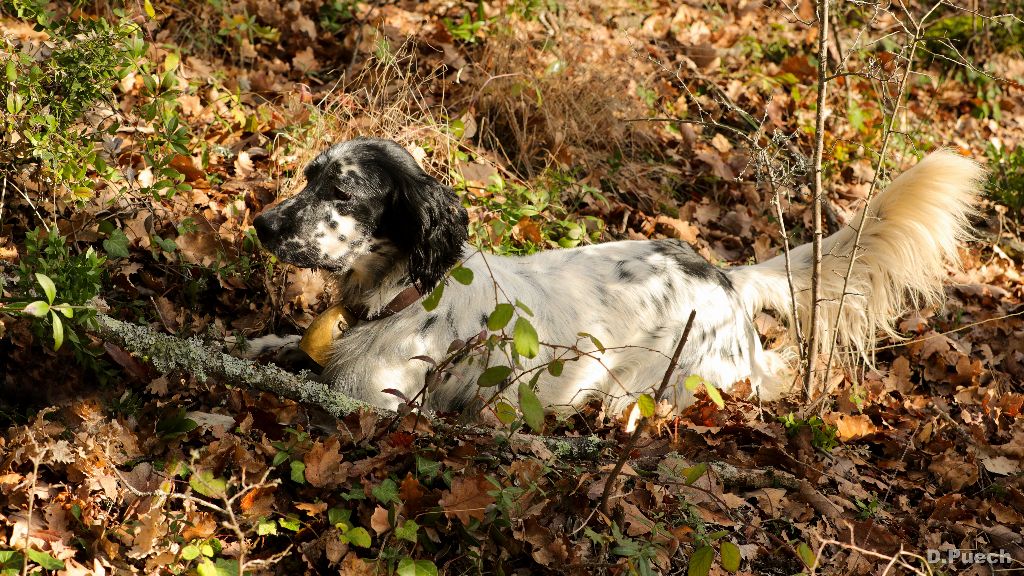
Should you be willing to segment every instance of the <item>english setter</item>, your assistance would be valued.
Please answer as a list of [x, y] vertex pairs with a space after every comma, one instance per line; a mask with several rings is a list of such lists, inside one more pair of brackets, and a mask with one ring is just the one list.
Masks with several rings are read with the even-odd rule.
[[[324, 375], [339, 391], [377, 406], [394, 409], [403, 401], [392, 390], [412, 399], [423, 386], [430, 366], [423, 358], [442, 359], [453, 343], [480, 334], [498, 303], [525, 304], [542, 346], [534, 358], [485, 351], [460, 362], [447, 379], [436, 381], [422, 402], [426, 408], [442, 412], [463, 410], [482, 397], [477, 378], [487, 367], [499, 364], [515, 368], [504, 384], [540, 375], [535, 391], [546, 407], [565, 410], [599, 395], [615, 413], [660, 383], [691, 310], [697, 315], [673, 378], [674, 404], [680, 408], [694, 401], [682, 380], [692, 373], [725, 391], [745, 379], [762, 398], [776, 397], [793, 382], [794, 370], [784, 351], [764, 350], [752, 320], [757, 311], [772, 309], [792, 327], [799, 323], [805, 335], [815, 329], [825, 343], [835, 338], [848, 351], [868, 357], [879, 331], [895, 336], [894, 322], [906, 309], [938, 302], [946, 264], [958, 262], [957, 242], [969, 236], [969, 221], [984, 171], [975, 162], [945, 150], [932, 154], [890, 183], [853, 222], [854, 227], [865, 218], [842, 309], [838, 307], [857, 234], [852, 225], [824, 239], [819, 322], [811, 327], [808, 318], [812, 254], [810, 243], [793, 249], [789, 255], [794, 291], [789, 285], [784, 254], [755, 265], [718, 269], [680, 240], [620, 241], [513, 257], [486, 254], [467, 244], [467, 213], [454, 191], [426, 173], [403, 147], [390, 140], [361, 138], [337, 144], [320, 154], [305, 170], [307, 185], [300, 193], [264, 211], [254, 222], [259, 239], [279, 259], [297, 266], [322, 269], [336, 277], [342, 305], [361, 320], [333, 342]], [[440, 282], [447, 282], [438, 307], [428, 310], [419, 302]], [[446, 279], [450, 270], [459, 265], [473, 271], [475, 280], [467, 285]], [[536, 368], [557, 358], [567, 359], [559, 376]]]

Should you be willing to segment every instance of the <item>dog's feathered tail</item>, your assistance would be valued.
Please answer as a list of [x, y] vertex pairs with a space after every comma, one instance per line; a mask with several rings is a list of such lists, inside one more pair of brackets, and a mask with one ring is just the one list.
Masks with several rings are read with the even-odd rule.
[[[847, 359], [858, 356], [870, 362], [878, 331], [899, 339], [893, 324], [906, 310], [942, 302], [946, 263], [959, 265], [957, 244], [971, 235], [969, 221], [986, 172], [978, 163], [952, 152], [943, 150], [933, 153], [899, 176], [866, 207], [848, 226], [823, 240], [819, 316], [815, 328], [823, 351], [828, 351], [833, 335]], [[730, 275], [748, 311], [753, 313], [768, 307], [785, 317], [790, 326], [794, 326], [792, 298], [786, 271], [785, 255], [780, 255], [760, 264], [732, 269]], [[804, 335], [809, 334], [810, 287], [812, 268], [812, 246], [809, 242], [790, 251], [790, 260], [796, 293], [797, 315]], [[856, 227], [866, 218], [841, 311], [839, 304], [856, 237]]]

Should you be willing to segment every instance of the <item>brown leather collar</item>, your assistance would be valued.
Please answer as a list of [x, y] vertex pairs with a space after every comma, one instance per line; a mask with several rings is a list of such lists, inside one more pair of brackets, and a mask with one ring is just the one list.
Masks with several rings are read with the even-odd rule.
[[375, 314], [370, 316], [368, 308], [364, 305], [347, 306], [348, 311], [362, 321], [370, 321], [377, 320], [389, 317], [403, 310], [420, 299], [423, 295], [419, 283], [415, 283], [402, 291], [397, 295], [383, 308]]

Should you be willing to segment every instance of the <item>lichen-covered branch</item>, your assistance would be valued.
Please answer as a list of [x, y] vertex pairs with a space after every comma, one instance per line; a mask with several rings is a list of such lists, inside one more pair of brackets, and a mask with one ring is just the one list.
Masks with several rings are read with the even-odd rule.
[[202, 382], [211, 377], [230, 385], [259, 389], [301, 402], [313, 404], [338, 417], [343, 417], [362, 408], [368, 408], [384, 413], [388, 412], [344, 395], [326, 384], [291, 373], [273, 365], [262, 365], [226, 354], [196, 337], [185, 339], [158, 333], [148, 327], [125, 322], [98, 313], [98, 335], [151, 363], [161, 374], [179, 370], [193, 375]]
[[[300, 402], [318, 406], [336, 417], [343, 417], [362, 408], [393, 416], [394, 412], [376, 407], [345, 395], [326, 384], [291, 373], [273, 365], [260, 365], [248, 360], [233, 357], [196, 337], [185, 339], [156, 332], [148, 327], [121, 321], [104, 314], [97, 314], [98, 325], [96, 333], [105, 340], [115, 343], [134, 355], [150, 363], [162, 374], [178, 370], [191, 374], [201, 381], [212, 378], [229, 385], [258, 389]], [[533, 438], [539, 441], [551, 452], [550, 457], [561, 460], [578, 460], [597, 459], [607, 444], [595, 437], [564, 438], [516, 434], [523, 438]], [[456, 433], [470, 431], [492, 435], [494, 430], [483, 430], [470, 426], [455, 426]]]

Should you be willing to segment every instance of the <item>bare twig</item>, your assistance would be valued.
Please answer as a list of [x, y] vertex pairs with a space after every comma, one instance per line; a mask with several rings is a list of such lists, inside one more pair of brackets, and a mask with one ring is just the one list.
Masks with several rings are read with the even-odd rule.
[[[624, 466], [641, 434], [646, 428], [648, 421], [648, 417], [642, 417], [636, 428], [623, 449], [618, 460], [606, 479], [600, 504], [600, 508], [604, 514], [608, 515], [608, 502], [616, 478]], [[684, 330], [671, 359], [662, 381], [655, 395], [654, 402], [656, 407], [660, 402], [671, 379], [671, 376], [675, 369], [683, 347], [688, 339], [697, 310], [692, 310], [688, 318]]]
[[818, 54], [818, 85], [814, 148], [813, 157], [814, 191], [812, 215], [813, 231], [813, 264], [810, 289], [810, 314], [805, 356], [806, 368], [804, 379], [804, 391], [807, 398], [811, 398], [814, 391], [814, 374], [819, 343], [817, 325], [818, 324], [823, 232], [822, 225], [822, 218], [824, 195], [822, 180], [822, 159], [824, 144], [824, 138], [826, 91], [828, 83], [828, 54], [829, 4], [828, 0], [817, 0], [817, 21], [819, 33]]

